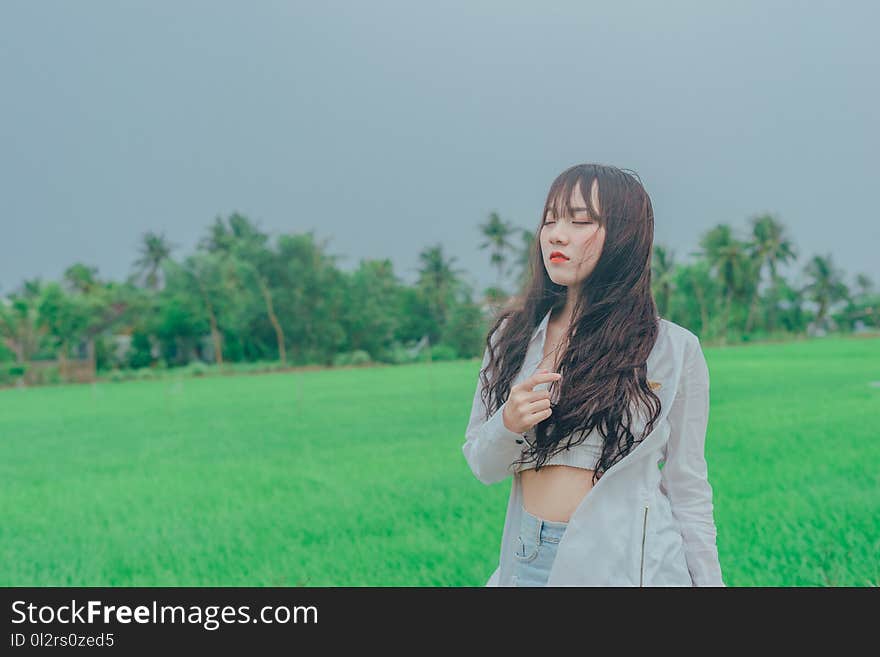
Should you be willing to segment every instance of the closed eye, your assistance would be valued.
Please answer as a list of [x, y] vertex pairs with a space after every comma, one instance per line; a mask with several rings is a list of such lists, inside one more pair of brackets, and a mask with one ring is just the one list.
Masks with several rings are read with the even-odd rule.
[[[591, 220], [592, 221], [573, 221], [572, 223], [576, 225], [587, 225], [595, 223], [595, 222]], [[553, 220], [545, 220], [542, 225], [547, 225], [556, 222]]]

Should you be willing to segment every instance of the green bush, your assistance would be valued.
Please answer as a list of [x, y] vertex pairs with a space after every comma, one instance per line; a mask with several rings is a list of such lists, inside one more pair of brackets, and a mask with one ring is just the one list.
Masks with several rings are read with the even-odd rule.
[[371, 356], [367, 351], [363, 350], [357, 350], [353, 352], [352, 351], [351, 362], [352, 365], [360, 365], [370, 363], [372, 362]]
[[376, 357], [377, 362], [393, 364], [405, 364], [414, 362], [415, 358], [406, 347], [396, 341], [389, 347], [378, 353]]
[[127, 365], [134, 369], [139, 369], [150, 365], [152, 361], [151, 350], [151, 345], [148, 334], [137, 331], [131, 335], [131, 342], [127, 354]]
[[52, 366], [47, 368], [41, 372], [41, 379], [40, 383], [47, 384], [57, 384], [64, 383], [60, 374], [60, 366]]
[[0, 367], [0, 384], [7, 385], [15, 384], [17, 380], [24, 376], [24, 374], [27, 370], [27, 365], [9, 364]]
[[360, 365], [372, 362], [371, 356], [367, 351], [361, 350], [356, 350], [349, 352], [341, 352], [336, 354], [333, 358], [333, 366], [345, 366]]
[[136, 371], [129, 368], [124, 368], [119, 370], [123, 381], [128, 381], [136, 379]]
[[459, 359], [455, 348], [446, 344], [439, 344], [432, 347], [431, 352], [431, 357], [433, 361], [446, 361]]
[[143, 367], [135, 370], [135, 379], [139, 380], [143, 380], [156, 379], [157, 377], [156, 373], [152, 369], [148, 367]]

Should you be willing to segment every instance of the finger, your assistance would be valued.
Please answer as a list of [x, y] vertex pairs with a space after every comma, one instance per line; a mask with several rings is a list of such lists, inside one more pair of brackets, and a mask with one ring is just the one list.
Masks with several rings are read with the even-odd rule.
[[542, 383], [547, 383], [560, 380], [561, 378], [561, 374], [555, 372], [551, 372], [547, 370], [539, 370], [526, 379], [523, 383], [523, 386], [530, 391], [536, 386]]
[[526, 378], [511, 386], [511, 388], [519, 388], [530, 391], [535, 384], [536, 386], [536, 381], [535, 377], [541, 374], [549, 373], [549, 369], [540, 369], [535, 371], [532, 375]]
[[537, 423], [548, 417], [552, 414], [552, 409], [548, 409], [531, 414], [527, 418], [527, 420], [532, 426]]
[[550, 399], [551, 394], [548, 388], [540, 387], [545, 386], [549, 385], [545, 383], [541, 384], [539, 383], [533, 391], [524, 386], [524, 382], [517, 385], [522, 386], [516, 389], [517, 398], [523, 403], [527, 403], [541, 399]]
[[542, 388], [536, 389], [532, 391], [525, 388], [521, 388], [515, 392], [520, 403], [528, 403], [542, 399], [549, 399], [551, 395], [549, 390]]
[[526, 412], [530, 413], [534, 413], [541, 412], [547, 409], [551, 408], [551, 403], [549, 399], [543, 399], [527, 404], [526, 407]]
[[527, 408], [529, 408], [531, 404], [542, 402], [550, 403], [550, 393], [541, 391], [539, 392], [523, 392], [518, 398], [520, 404]]

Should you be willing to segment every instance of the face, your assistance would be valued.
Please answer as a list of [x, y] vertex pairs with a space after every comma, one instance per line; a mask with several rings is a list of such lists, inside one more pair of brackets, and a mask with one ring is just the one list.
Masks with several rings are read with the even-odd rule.
[[[571, 286], [576, 285], [585, 279], [593, 270], [601, 254], [605, 238], [605, 228], [599, 226], [597, 221], [589, 217], [587, 205], [578, 184], [572, 189], [571, 203], [573, 217], [555, 217], [551, 208], [545, 216], [540, 235], [541, 248], [545, 266], [551, 280], [558, 285]], [[594, 178], [591, 190], [593, 204], [599, 209], [598, 183]], [[558, 251], [567, 256], [568, 260], [551, 259], [551, 254]]]

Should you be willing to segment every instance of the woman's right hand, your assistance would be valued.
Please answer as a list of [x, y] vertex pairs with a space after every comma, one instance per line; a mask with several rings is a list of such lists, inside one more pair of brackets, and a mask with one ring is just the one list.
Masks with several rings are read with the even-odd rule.
[[549, 391], [534, 391], [535, 387], [543, 383], [547, 383], [561, 379], [561, 374], [544, 369], [540, 369], [525, 380], [512, 387], [502, 415], [503, 424], [512, 432], [523, 434], [536, 424], [550, 416], [552, 412]]

